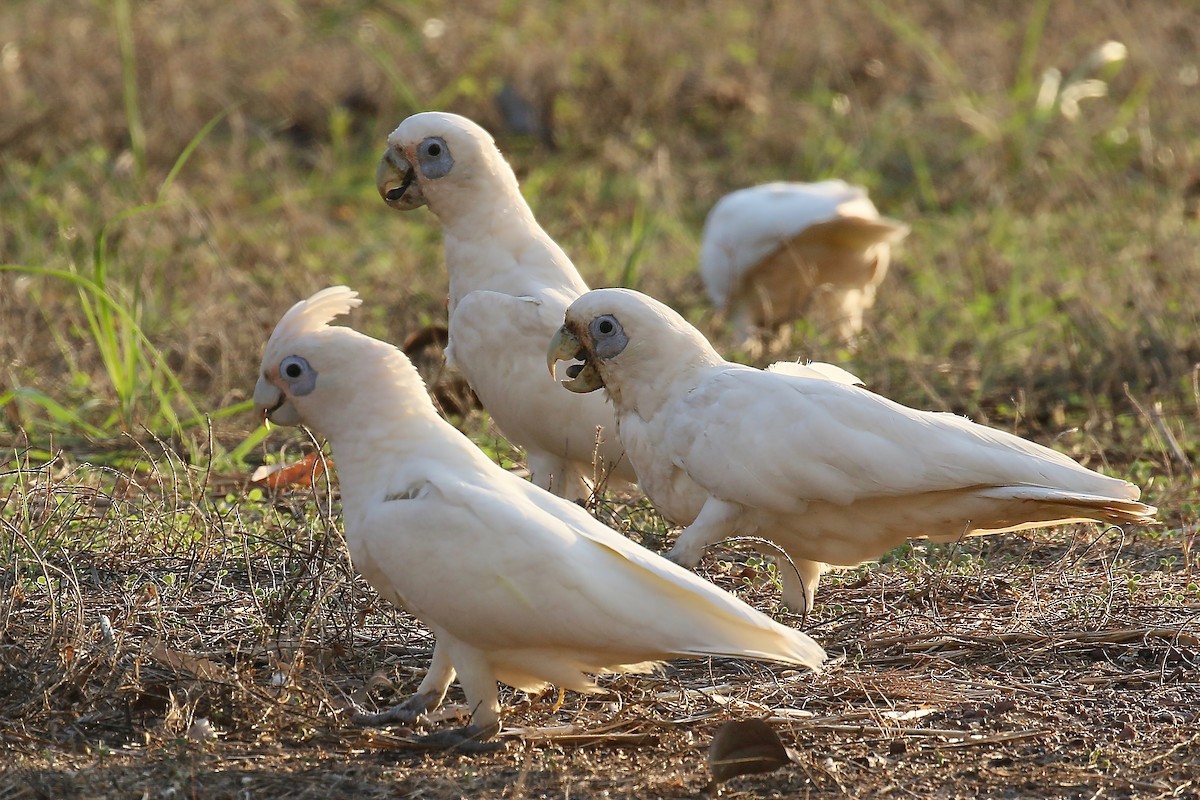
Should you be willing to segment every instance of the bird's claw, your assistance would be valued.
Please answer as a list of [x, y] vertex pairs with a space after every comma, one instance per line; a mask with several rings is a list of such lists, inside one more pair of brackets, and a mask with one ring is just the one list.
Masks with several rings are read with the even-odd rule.
[[423, 715], [429, 712], [438, 704], [439, 698], [436, 693], [428, 692], [421, 694], [414, 694], [404, 701], [396, 705], [382, 711], [374, 713], [368, 712], [360, 707], [355, 706], [351, 719], [354, 724], [365, 726], [381, 726], [396, 723], [408, 725], [413, 725], [421, 721]]
[[455, 750], [468, 753], [485, 753], [498, 751], [505, 747], [505, 742], [485, 741], [499, 732], [499, 723], [488, 725], [470, 725], [439, 731], [418, 737], [414, 740], [417, 745], [432, 750]]

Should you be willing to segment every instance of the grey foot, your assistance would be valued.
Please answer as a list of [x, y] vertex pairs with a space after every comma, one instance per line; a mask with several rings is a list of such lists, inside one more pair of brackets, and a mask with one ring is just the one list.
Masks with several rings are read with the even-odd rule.
[[401, 703], [377, 713], [367, 712], [357, 707], [350, 720], [355, 724], [365, 726], [380, 726], [395, 723], [410, 725], [418, 721], [421, 716], [429, 712], [438, 705], [440, 698], [436, 693], [429, 692], [422, 694], [415, 694]]
[[439, 731], [415, 738], [415, 742], [418, 746], [432, 750], [455, 750], [468, 753], [479, 753], [494, 752], [504, 748], [504, 743], [485, 741], [499, 732], [499, 723], [488, 725], [471, 725]]

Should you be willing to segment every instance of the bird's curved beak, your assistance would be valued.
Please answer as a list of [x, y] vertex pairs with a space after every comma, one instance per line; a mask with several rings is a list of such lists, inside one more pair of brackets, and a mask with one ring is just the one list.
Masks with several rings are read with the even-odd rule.
[[376, 180], [378, 191], [387, 205], [395, 209], [405, 211], [417, 208], [426, 204], [420, 184], [416, 178], [416, 170], [410, 161], [397, 146], [392, 146], [385, 151], [377, 167]]
[[552, 376], [555, 376], [555, 368], [558, 361], [582, 360], [583, 364], [574, 364], [567, 368], [568, 380], [560, 382], [562, 386], [575, 393], [588, 393], [604, 387], [603, 380], [595, 366], [589, 361], [587, 352], [577, 337], [565, 325], [559, 329], [551, 340], [547, 355], [547, 365]]
[[299, 414], [295, 407], [281, 390], [265, 378], [260, 376], [256, 384], [253, 398], [255, 406], [255, 414], [260, 417], [266, 422], [273, 422], [280, 425], [296, 426], [302, 423]]

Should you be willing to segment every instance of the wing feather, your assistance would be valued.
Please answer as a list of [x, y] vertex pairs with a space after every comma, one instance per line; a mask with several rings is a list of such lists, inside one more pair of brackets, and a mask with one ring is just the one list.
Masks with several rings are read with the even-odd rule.
[[[741, 655], [818, 666], [824, 652], [804, 634], [778, 625], [703, 579], [634, 544], [597, 521], [573, 503], [555, 497], [502, 472], [493, 480], [465, 483], [443, 474], [429, 477], [430, 488], [418, 497], [373, 506], [366, 521], [366, 563], [358, 566], [369, 579], [388, 581], [395, 598], [420, 618], [484, 650], [559, 649], [612, 656], [612, 666], [683, 655]], [[452, 574], [430, 572], [425, 564], [455, 564]], [[490, 545], [480, 537], [496, 537]]]
[[955, 415], [911, 409], [844, 381], [767, 372], [731, 365], [713, 368], [673, 411], [665, 440], [672, 457], [696, 482], [718, 498], [781, 513], [799, 513], [815, 499], [846, 505], [873, 497], [901, 496], [976, 487], [1021, 485], [1047, 487], [1134, 501], [1140, 492], [1132, 484], [1092, 472], [1056, 451]]
[[509, 439], [527, 449], [538, 449], [550, 453], [566, 453], [571, 460], [585, 464], [591, 463], [596, 449], [596, 428], [603, 427], [600, 454], [606, 465], [616, 465], [614, 476], [633, 483], [636, 479], [617, 437], [616, 417], [602, 393], [577, 394], [563, 390], [546, 370], [544, 353], [551, 338], [561, 325], [570, 299], [565, 293], [546, 291], [538, 297], [518, 297], [491, 291], [473, 291], [462, 298], [450, 316], [450, 353], [483, 405]]

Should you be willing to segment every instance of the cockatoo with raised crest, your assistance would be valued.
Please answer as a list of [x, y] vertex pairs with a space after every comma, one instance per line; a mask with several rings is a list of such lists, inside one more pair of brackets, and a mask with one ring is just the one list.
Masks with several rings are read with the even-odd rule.
[[648, 497], [667, 519], [686, 526], [668, 557], [682, 565], [695, 566], [707, 545], [734, 535], [751, 535], [772, 540], [795, 562], [781, 565], [785, 604], [798, 612], [808, 611], [825, 565], [854, 565], [877, 558], [913, 536], [951, 542], [964, 536], [1083, 521], [1148, 524], [1157, 510], [1138, 501], [1139, 489], [1129, 482], [1099, 474], [1046, 447], [952, 414], [913, 410], [860, 387], [852, 375], [832, 365], [777, 365], [766, 371], [725, 361], [698, 330], [661, 302], [627, 289], [602, 289], [580, 296], [568, 310], [563, 327], [551, 342], [547, 360], [583, 359], [564, 386], [575, 393], [604, 389], [616, 408], [620, 435]]
[[539, 225], [520, 191], [516, 177], [489, 134], [471, 120], [449, 113], [429, 112], [408, 117], [388, 138], [388, 147], [377, 169], [377, 188], [388, 206], [402, 211], [427, 205], [441, 222], [449, 284], [449, 344], [445, 357], [458, 367], [503, 434], [525, 451], [533, 482], [571, 500], [587, 496], [585, 481], [609, 476], [630, 483], [637, 481], [617, 437], [612, 410], [598, 397], [574, 396], [560, 391], [541, 369], [546, 339], [556, 330], [570, 301], [589, 289], [567, 256]]
[[849, 345], [862, 330], [864, 312], [874, 304], [876, 290], [888, 271], [891, 246], [909, 234], [908, 225], [881, 216], [864, 189], [835, 179], [814, 183], [775, 182], [739, 190], [722, 197], [709, 212], [702, 235], [700, 271], [713, 305], [727, 313], [740, 340], [755, 346], [760, 340], [787, 342], [791, 322], [806, 315]]
[[307, 425], [330, 441], [339, 477], [346, 539], [353, 563], [385, 599], [405, 609], [429, 627], [437, 638], [430, 667], [414, 696], [390, 711], [358, 718], [363, 722], [411, 721], [440, 704], [456, 674], [473, 713], [469, 726], [433, 735], [430, 743], [452, 745], [493, 735], [501, 720], [496, 680], [530, 691], [552, 684], [585, 692], [596, 687], [587, 673], [643, 671], [662, 660], [676, 657], [731, 656], [817, 668], [824, 656], [822, 648], [805, 635], [775, 622], [729, 594], [613, 531], [574, 503], [551, 494], [497, 466], [467, 438], [437, 414], [414, 367], [400, 350], [346, 327], [327, 324], [361, 303], [353, 291], [338, 285], [294, 305], [281, 319], [266, 346], [254, 395], [257, 411], [280, 425]]

